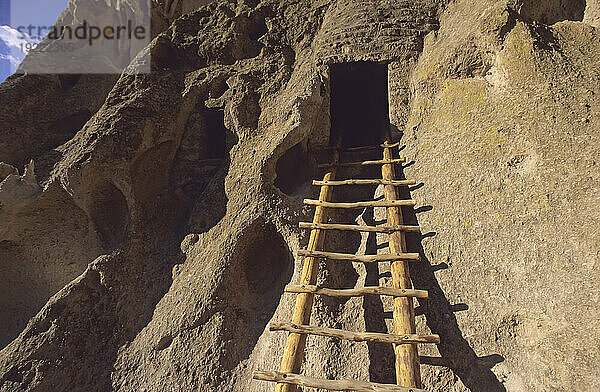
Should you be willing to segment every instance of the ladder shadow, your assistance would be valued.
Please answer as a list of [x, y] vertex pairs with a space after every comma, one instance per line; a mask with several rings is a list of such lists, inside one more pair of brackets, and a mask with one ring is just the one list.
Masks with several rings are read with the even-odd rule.
[[[447, 263], [431, 264], [423, 249], [422, 240], [436, 236], [437, 232], [423, 233], [406, 233], [408, 251], [420, 253], [422, 262], [411, 264], [411, 274], [415, 287], [429, 291], [429, 299], [419, 301], [417, 314], [425, 316], [425, 321], [431, 332], [440, 335], [441, 342], [438, 347], [441, 357], [421, 356], [421, 363], [425, 365], [448, 367], [469, 390], [485, 392], [506, 392], [505, 387], [491, 370], [496, 364], [505, 360], [501, 355], [495, 354], [479, 357], [463, 336], [454, 313], [460, 311], [468, 311], [467, 304], [451, 304], [446, 297], [434, 273], [448, 268]], [[395, 353], [392, 345], [374, 342], [367, 342], [369, 362], [369, 375], [372, 382], [395, 384]], [[380, 296], [364, 296], [363, 301], [364, 320], [366, 331], [388, 333], [388, 326], [385, 320], [390, 318], [390, 314], [384, 310], [384, 303]], [[365, 263], [366, 274], [365, 285], [378, 286], [382, 278], [391, 278], [388, 272], [382, 272], [376, 263]], [[433, 210], [433, 206], [423, 206], [415, 209], [403, 206], [403, 213], [406, 224], [418, 224], [417, 214], [426, 213]], [[357, 215], [361, 215], [367, 225], [385, 224], [385, 220], [376, 220], [371, 207], [355, 215], [349, 214], [341, 220], [352, 224]], [[375, 233], [368, 233], [365, 254], [376, 254], [378, 249], [388, 247], [387, 243], [378, 244]], [[374, 187], [346, 195], [343, 201], [362, 200], [374, 196]], [[420, 183], [411, 187], [400, 188], [400, 198], [410, 198], [410, 192], [424, 188], [426, 184]], [[362, 170], [351, 174], [348, 178], [375, 178], [379, 173]], [[360, 241], [352, 235], [348, 235], [354, 239], [345, 244], [354, 249]], [[410, 163], [397, 171], [400, 179], [406, 179], [403, 169], [414, 163]], [[335, 287], [352, 283], [346, 279], [334, 282]]]
[[[367, 342], [367, 346], [369, 358], [369, 374], [372, 382], [391, 384], [395, 383], [395, 354], [393, 346], [385, 343], [371, 342]], [[388, 333], [388, 328], [385, 321], [387, 312], [384, 309], [384, 305], [381, 296], [365, 296], [363, 300], [364, 318], [366, 331]], [[377, 263], [365, 263], [366, 275], [365, 282], [365, 286], [380, 286], [380, 282], [381, 274]], [[367, 240], [367, 254], [377, 254], [377, 241], [375, 233], [369, 233]], [[372, 224], [373, 218], [371, 214], [362, 216], [368, 224]]]
[[[386, 343], [372, 342], [366, 342], [369, 362], [369, 381], [387, 384], [395, 384], [395, 353], [392, 345]], [[384, 304], [381, 297], [376, 295], [369, 295], [361, 298], [364, 317], [365, 331], [387, 333], [388, 331], [385, 316]], [[331, 269], [335, 268], [335, 273], [331, 273], [329, 287], [355, 287], [358, 277], [353, 275], [351, 280], [346, 268], [355, 271], [351, 264], [332, 263]], [[326, 240], [329, 246], [337, 242], [336, 246], [343, 246], [352, 253], [356, 253], [361, 243], [361, 235], [357, 233], [340, 233], [328, 233]], [[361, 215], [367, 225], [374, 225], [373, 208], [352, 211], [350, 210], [338, 212], [334, 221], [350, 224], [355, 224], [357, 218]], [[366, 186], [347, 189], [340, 201], [368, 200], [372, 199], [377, 186]], [[365, 269], [365, 286], [379, 286], [380, 273], [378, 263], [364, 263]], [[348, 170], [344, 173], [348, 178], [376, 178], [380, 173], [379, 169], [373, 167]], [[365, 254], [377, 254], [377, 239], [374, 233], [368, 233], [366, 240]], [[379, 155], [365, 157], [364, 154], [355, 154], [354, 160], [358, 160], [357, 155], [364, 159], [379, 159]], [[346, 302], [338, 299], [337, 303]]]
[[[434, 273], [449, 267], [444, 262], [433, 266], [424, 251], [422, 240], [428, 237], [434, 237], [438, 234], [434, 232], [422, 235], [418, 233], [406, 233], [408, 252], [418, 252], [421, 257], [421, 262], [411, 264], [411, 277], [416, 288], [427, 290], [429, 294], [429, 299], [419, 299], [419, 310], [425, 317], [426, 323], [431, 332], [440, 336], [441, 343], [437, 346], [441, 357], [421, 357], [421, 363], [433, 366], [443, 366], [451, 369], [467, 388], [472, 391], [493, 392], [505, 392], [506, 388], [491, 370], [496, 364], [504, 361], [504, 357], [498, 354], [478, 357], [474, 350], [463, 336], [454, 313], [458, 311], [468, 311], [468, 306], [464, 304], [451, 304], [445, 295]], [[403, 208], [403, 213], [406, 224], [418, 225], [418, 214], [433, 210], [433, 206], [425, 206], [417, 209]], [[410, 197], [410, 190], [406, 188], [400, 190], [401, 198]], [[401, 178], [405, 178], [403, 170], [398, 170]]]

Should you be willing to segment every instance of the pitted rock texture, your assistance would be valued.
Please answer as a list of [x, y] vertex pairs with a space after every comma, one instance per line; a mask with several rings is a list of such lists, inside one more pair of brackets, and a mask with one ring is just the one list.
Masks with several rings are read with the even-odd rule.
[[[423, 240], [422, 246], [430, 263], [446, 263], [449, 269], [437, 272], [443, 292], [454, 302], [465, 302], [470, 309], [455, 314], [464, 339], [481, 355], [498, 353], [505, 358], [492, 369], [507, 390], [567, 390], [590, 391], [599, 388], [599, 378], [588, 367], [600, 357], [600, 350], [585, 343], [592, 327], [599, 325], [598, 302], [595, 288], [600, 280], [596, 267], [600, 240], [597, 190], [600, 183], [598, 167], [600, 106], [599, 95], [600, 31], [586, 23], [565, 20], [552, 25], [530, 24], [519, 13], [503, 4], [462, 7], [469, 2], [456, 2], [442, 20], [440, 31], [427, 37], [424, 50], [411, 77], [415, 92], [405, 138], [409, 155], [416, 163], [405, 171], [408, 176], [421, 179], [425, 186], [412, 194], [421, 204], [433, 206], [433, 210], [416, 215], [420, 224], [435, 235]], [[447, 323], [433, 315], [427, 322], [430, 327]], [[454, 348], [441, 344], [441, 355], [451, 357]], [[457, 373], [473, 371], [456, 363]], [[465, 18], [472, 21], [468, 27], [464, 25]]]
[[[315, 165], [331, 158], [323, 149], [330, 139], [330, 64], [371, 60], [388, 65], [389, 117], [394, 136], [406, 144], [401, 153], [412, 161], [402, 173], [423, 183], [409, 190], [419, 208], [404, 211], [408, 221], [423, 226], [423, 236], [409, 236], [409, 245], [426, 260], [412, 269], [416, 287], [429, 290], [431, 298], [418, 306], [418, 332], [439, 334], [443, 342], [437, 347], [421, 347], [423, 382], [430, 391], [588, 391], [600, 388], [595, 368], [600, 355], [593, 342], [598, 340], [599, 228], [598, 132], [600, 119], [600, 43], [595, 1], [410, 1], [174, 0], [154, 3], [155, 38], [151, 46], [152, 74], [112, 76], [14, 76], [0, 86], [4, 106], [0, 112], [0, 224], [1, 312], [0, 391], [270, 391], [274, 385], [250, 379], [253, 369], [278, 370], [286, 335], [265, 330], [269, 320], [289, 321], [295, 298], [282, 292], [285, 285], [298, 280], [303, 260], [294, 254], [308, 242], [308, 233], [298, 229], [298, 221], [311, 219], [312, 209], [303, 206], [302, 198], [317, 196], [309, 181], [322, 175]], [[349, 378], [394, 383], [393, 352], [389, 345], [356, 343], [316, 337], [309, 339], [303, 373], [320, 378]], [[390, 331], [390, 301], [374, 298], [339, 300], [320, 298], [315, 303], [312, 324], [350, 330]], [[332, 287], [390, 284], [387, 266], [326, 262], [321, 264], [320, 284]], [[386, 238], [328, 232], [327, 248], [352, 253], [385, 251]], [[336, 222], [374, 224], [382, 221], [384, 212], [367, 210], [332, 214]], [[381, 188], [348, 189], [339, 199], [356, 200], [380, 196]], [[343, 174], [378, 177], [377, 169]]]
[[591, 25], [596, 27], [600, 27], [600, 2], [597, 0], [588, 0], [587, 2], [583, 21]]

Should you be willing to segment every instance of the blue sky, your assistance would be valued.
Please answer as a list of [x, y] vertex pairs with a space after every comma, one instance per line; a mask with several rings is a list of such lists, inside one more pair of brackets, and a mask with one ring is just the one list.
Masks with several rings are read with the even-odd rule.
[[32, 41], [29, 37], [23, 37], [14, 30], [20, 26], [52, 26], [57, 19], [68, 4], [68, 0], [0, 0], [0, 41], [0, 82], [14, 72], [15, 68], [20, 62], [25, 54], [21, 49], [21, 44], [25, 44]]
[[10, 0], [0, 0], [0, 25], [6, 25], [10, 23]]
[[[12, 27], [15, 28], [19, 25], [25, 25], [32, 24], [35, 26], [52, 26], [62, 12], [67, 7], [68, 0], [11, 0], [11, 11], [10, 22]], [[8, 1], [6, 0], [0, 0], [1, 1]]]

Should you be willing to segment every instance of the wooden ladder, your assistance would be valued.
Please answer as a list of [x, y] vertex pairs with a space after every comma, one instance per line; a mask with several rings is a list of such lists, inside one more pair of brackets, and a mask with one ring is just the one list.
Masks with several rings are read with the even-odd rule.
[[[327, 147], [334, 152], [332, 163], [319, 166], [328, 170], [322, 181], [313, 181], [313, 185], [321, 187], [319, 200], [305, 199], [304, 204], [316, 206], [313, 222], [301, 222], [299, 227], [311, 230], [307, 249], [298, 251], [298, 255], [305, 257], [299, 285], [287, 285], [285, 293], [295, 293], [297, 297], [291, 323], [271, 322], [268, 327], [272, 331], [289, 331], [281, 365], [280, 371], [255, 371], [253, 379], [277, 383], [275, 392], [296, 392], [298, 386], [344, 391], [423, 391], [421, 380], [417, 343], [440, 343], [439, 335], [416, 335], [413, 298], [428, 298], [427, 291], [413, 289], [408, 262], [420, 260], [419, 253], [407, 253], [405, 232], [420, 231], [418, 226], [405, 225], [400, 206], [415, 206], [414, 200], [400, 200], [397, 187], [415, 185], [414, 181], [396, 179], [395, 165], [403, 163], [404, 159], [394, 158], [393, 150], [400, 143], [392, 143], [388, 140], [379, 146], [358, 147], [341, 150], [339, 142], [336, 147]], [[395, 368], [397, 385], [348, 380], [329, 380], [312, 378], [300, 374], [304, 353], [307, 335], [316, 335], [356, 341], [383, 342], [395, 345]], [[314, 299], [316, 295], [336, 297], [353, 297], [371, 295], [394, 296], [393, 316], [394, 324], [394, 334], [367, 332], [353, 332], [309, 325]], [[392, 287], [375, 286], [349, 289], [333, 289], [316, 286], [320, 259], [325, 258], [332, 260], [359, 262], [391, 262]], [[323, 251], [325, 233], [329, 230], [387, 233], [389, 237], [389, 254], [359, 255]], [[367, 207], [386, 207], [387, 221], [386, 226], [367, 226], [327, 223], [327, 213], [329, 208], [362, 208]], [[332, 202], [333, 188], [349, 185], [384, 185], [385, 200], [347, 203]], [[382, 179], [358, 179], [336, 180], [337, 170], [341, 167], [357, 167], [370, 165], [381, 166]], [[357, 162], [340, 162], [340, 153], [375, 149], [383, 148], [383, 159]]]

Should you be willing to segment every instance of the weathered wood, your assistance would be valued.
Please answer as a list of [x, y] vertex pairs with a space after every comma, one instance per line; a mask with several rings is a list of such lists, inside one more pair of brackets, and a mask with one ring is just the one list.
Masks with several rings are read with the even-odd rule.
[[440, 340], [438, 335], [422, 335], [412, 334], [398, 335], [370, 332], [354, 332], [337, 329], [307, 325], [299, 325], [292, 323], [278, 322], [274, 321], [269, 323], [269, 331], [285, 331], [304, 334], [331, 337], [346, 340], [358, 342], [366, 341], [371, 342], [387, 343], [400, 345], [405, 344], [428, 343], [438, 344]]
[[340, 150], [341, 153], [351, 153], [369, 151], [375, 150], [379, 150], [382, 148], [381, 145], [367, 145], [367, 146], [347, 147]]
[[347, 179], [349, 180], [331, 181], [325, 181], [313, 180], [313, 185], [320, 186], [326, 185], [331, 186], [354, 185], [377, 185], [381, 184], [386, 185], [403, 186], [416, 185], [416, 181], [412, 180], [394, 180], [372, 179]]
[[367, 232], [386, 233], [390, 233], [395, 231], [416, 232], [421, 231], [419, 226], [402, 225], [394, 226], [366, 226], [347, 224], [319, 224], [307, 222], [300, 222], [298, 227], [305, 229], [312, 229], [333, 230], [348, 231]]
[[424, 290], [404, 289], [398, 289], [387, 287], [375, 286], [371, 286], [349, 289], [336, 289], [324, 288], [313, 285], [289, 285], [285, 287], [284, 291], [288, 293], [314, 293], [312, 294], [334, 297], [358, 297], [368, 295], [377, 295], [405, 297], [428, 298], [428, 292]]
[[300, 250], [296, 253], [300, 256], [304, 256], [316, 258], [325, 258], [333, 260], [337, 260], [361, 262], [379, 262], [403, 260], [404, 261], [420, 261], [420, 257], [419, 253], [408, 253], [365, 255], [359, 255], [351, 254], [320, 251], [312, 251], [308, 249], [306, 250]]
[[262, 371], [255, 371], [253, 374], [253, 379], [257, 380], [293, 384], [298, 386], [338, 391], [376, 392], [427, 392], [423, 389], [401, 387], [394, 385], [366, 382], [362, 381], [345, 379], [341, 380], [332, 380], [318, 379], [293, 373], [289, 373]]
[[[397, 345], [394, 350], [396, 355], [395, 362], [396, 379], [398, 385], [409, 387], [422, 388], [417, 344], [408, 345]], [[413, 297], [395, 297], [393, 309], [394, 331], [397, 335], [414, 334], [416, 330]], [[402, 260], [391, 263], [392, 284], [394, 288], [403, 289], [413, 289], [408, 263]], [[394, 232], [389, 235], [389, 248], [391, 253], [402, 253], [407, 251], [406, 240], [404, 232]], [[387, 207], [387, 224], [392, 225], [403, 225], [403, 218], [401, 208], [393, 207]], [[384, 185], [385, 201], [394, 201], [399, 199], [398, 188], [391, 185]], [[395, 165], [382, 165], [382, 179], [391, 181], [396, 180]], [[394, 158], [390, 146], [383, 149], [383, 159], [388, 160]]]
[[318, 165], [318, 168], [345, 167], [355, 167], [375, 165], [392, 164], [401, 164], [407, 161], [403, 158], [397, 158], [399, 159], [381, 160], [371, 160], [356, 162], [343, 162], [323, 164]]
[[[299, 373], [304, 357], [304, 352], [306, 341], [306, 334], [290, 333], [287, 339], [280, 368], [281, 372], [286, 372]], [[292, 318], [292, 322], [298, 324], [309, 324], [315, 295], [311, 293], [302, 293], [297, 296]], [[304, 261], [300, 280], [300, 284], [308, 285], [312, 285], [316, 284], [318, 274], [319, 260], [314, 257], [306, 257]], [[313, 250], [318, 250], [323, 248], [325, 231], [318, 229], [313, 229], [311, 232], [308, 245], [308, 249]], [[323, 223], [327, 222], [327, 210], [321, 206], [316, 206], [313, 223]], [[319, 200], [324, 202], [332, 199], [333, 188], [329, 186], [322, 186], [320, 193]], [[297, 386], [287, 383], [278, 383], [275, 389], [276, 392], [297, 392]], [[337, 169], [334, 168], [324, 176], [323, 181], [330, 181], [335, 179]], [[333, 162], [339, 161], [339, 152], [335, 152]], [[338, 141], [338, 148], [341, 142]]]
[[417, 203], [413, 200], [391, 200], [371, 201], [349, 202], [327, 202], [318, 200], [308, 199], [304, 199], [304, 204], [308, 205], [312, 205], [324, 207], [346, 209], [366, 208], [371, 207], [388, 207], [409, 206], [413, 206]]
[[[358, 151], [368, 149], [377, 149], [385, 147], [389, 147], [390, 148], [399, 146], [400, 143], [398, 142], [393, 143], [389, 144], [387, 142], [382, 144], [377, 145], [365, 146], [352, 147], [344, 148], [340, 149], [341, 152], [356, 151]], [[326, 149], [324, 150], [334, 150], [337, 148], [333, 146], [328, 146], [324, 148]]]

